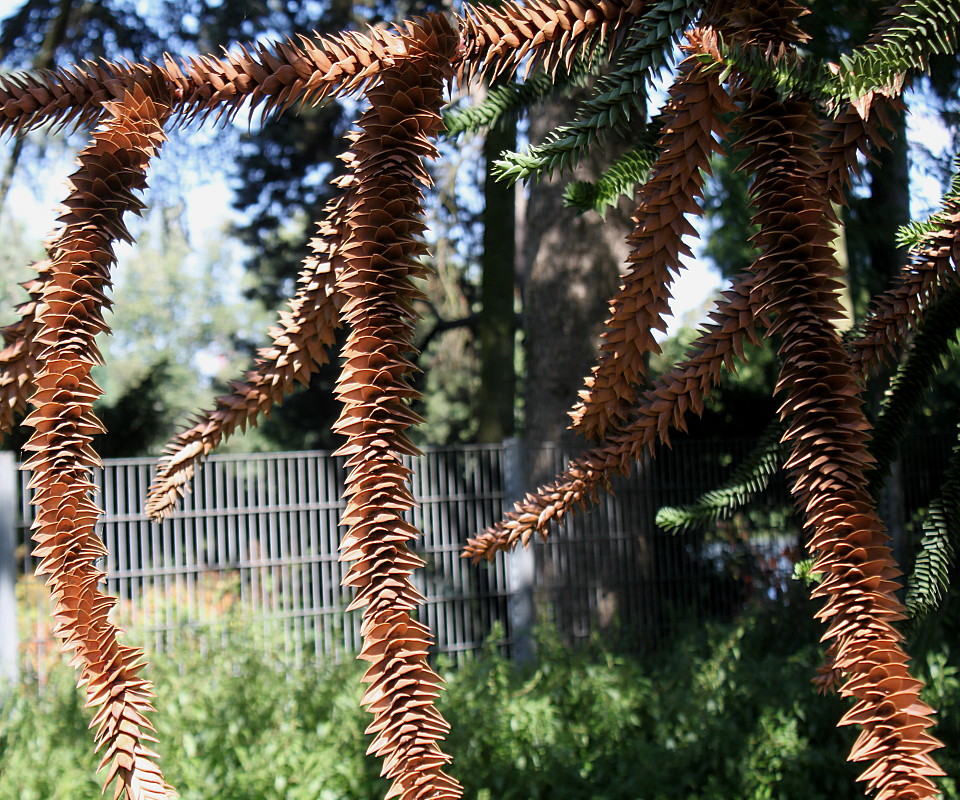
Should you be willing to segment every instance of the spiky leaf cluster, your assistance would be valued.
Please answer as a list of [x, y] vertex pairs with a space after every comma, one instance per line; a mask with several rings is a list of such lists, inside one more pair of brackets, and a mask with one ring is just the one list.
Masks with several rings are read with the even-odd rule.
[[[251, 373], [167, 454], [172, 465], [185, 464], [277, 402], [324, 357], [335, 312], [351, 328], [337, 391], [345, 407], [336, 428], [347, 437], [348, 476], [343, 560], [351, 564], [345, 583], [358, 590], [352, 607], [364, 609], [363, 636], [372, 752], [380, 753], [393, 795], [414, 800], [460, 796], [439, 745], [448, 727], [432, 705], [441, 683], [426, 661], [431, 632], [413, 613], [420, 600], [409, 575], [421, 563], [406, 547], [419, 534], [403, 517], [413, 503], [401, 454], [416, 452], [405, 433], [418, 419], [409, 407], [416, 274], [422, 273], [424, 159], [434, 156], [445, 79], [511, 79], [525, 61], [536, 75], [598, 62], [599, 49], [619, 53], [613, 73], [598, 82], [597, 93], [519, 172], [565, 167], [612, 126], [638, 128], [648, 77], [667, 62], [667, 46], [697, 16], [666, 108], [657, 149], [645, 140], [592, 188], [576, 187], [569, 196], [603, 207], [630, 182], [642, 182], [624, 285], [613, 299], [602, 355], [574, 413], [576, 426], [598, 441], [553, 481], [525, 497], [503, 521], [469, 541], [466, 554], [480, 559], [525, 542], [597, 496], [613, 477], [684, 429], [688, 413], [702, 413], [706, 395], [764, 333], [778, 342], [787, 475], [810, 536], [830, 660], [819, 681], [854, 699], [840, 723], [861, 726], [851, 759], [871, 762], [861, 777], [879, 800], [929, 798], [935, 793], [931, 710], [921, 701], [894, 623], [903, 618], [895, 565], [869, 488], [876, 458], [868, 449], [870, 425], [862, 411], [862, 379], [917, 331], [913, 352], [898, 371], [879, 431], [881, 463], [956, 327], [957, 268], [960, 264], [960, 196], [955, 185], [931, 223], [914, 231], [918, 248], [894, 286], [878, 298], [873, 315], [844, 347], [833, 324], [842, 315], [833, 245], [835, 213], [864, 157], [881, 144], [882, 127], [908, 72], [922, 70], [931, 54], [956, 50], [957, 9], [942, 0], [900, 2], [871, 37], [829, 74], [802, 55], [801, 5], [793, 0], [662, 0], [531, 0], [526, 4], [467, 7], [456, 31], [438, 15], [402, 26], [258, 45], [161, 64], [99, 64], [0, 80], [0, 132], [22, 131], [40, 124], [102, 124], [73, 178], [66, 212], [20, 322], [5, 331], [0, 376], [4, 420], [33, 386], [29, 466], [34, 470], [37, 556], [52, 588], [59, 634], [80, 669], [109, 771], [130, 800], [159, 800], [170, 795], [148, 748], [150, 684], [138, 676], [140, 654], [119, 644], [107, 615], [113, 601], [99, 594], [97, 518], [89, 469], [98, 462], [89, 442], [100, 427], [90, 408], [99, 391], [91, 380], [115, 240], [127, 238], [122, 214], [138, 209], [147, 163], [163, 139], [163, 124], [230, 120], [243, 106], [273, 114], [349, 92], [366, 92], [370, 104], [352, 141], [343, 205], [332, 211], [314, 263], [305, 271], [301, 291]], [[759, 258], [726, 292], [684, 360], [647, 387], [643, 362], [669, 308], [669, 286], [682, 264], [710, 155], [722, 148], [732, 118], [750, 175]], [[960, 457], [955, 453], [940, 500], [932, 505], [910, 607], [919, 611], [933, 604], [950, 569], [960, 493]], [[722, 514], [765, 480], [774, 462], [772, 445], [735, 475], [738, 481], [669, 520], [678, 527]], [[548, 86], [536, 77], [527, 87], [511, 86], [474, 120], [490, 120]], [[176, 499], [176, 478], [162, 502]]]
[[879, 92], [893, 97], [901, 93], [908, 73], [925, 70], [931, 56], [952, 53], [956, 51], [960, 10], [952, 0], [917, 0], [899, 4], [884, 25], [882, 31], [867, 44], [848, 55], [841, 56], [831, 93], [839, 99], [857, 100], [873, 92]]
[[651, 123], [641, 135], [643, 142], [615, 160], [607, 167], [596, 181], [572, 181], [565, 189], [563, 197], [566, 205], [575, 207], [583, 211], [593, 210], [603, 216], [609, 208], [618, 204], [621, 198], [632, 196], [636, 187], [646, 183], [659, 152], [655, 144], [662, 130], [658, 125]]

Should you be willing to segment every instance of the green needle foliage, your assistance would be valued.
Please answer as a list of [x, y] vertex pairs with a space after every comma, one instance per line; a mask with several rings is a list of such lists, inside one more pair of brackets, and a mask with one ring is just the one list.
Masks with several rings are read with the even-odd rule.
[[689, 0], [666, 0], [652, 7], [641, 19], [617, 60], [617, 69], [599, 80], [593, 96], [578, 107], [573, 122], [558, 127], [548, 135], [544, 142], [520, 152], [507, 153], [494, 165], [499, 179], [511, 182], [541, 177], [547, 173], [562, 170], [578, 162], [606, 131], [613, 129], [624, 130], [628, 123], [646, 114], [647, 87], [654, 73], [668, 64], [678, 35], [695, 16], [694, 4]]
[[720, 42], [721, 64], [717, 64], [708, 56], [701, 56], [704, 63], [722, 70], [724, 80], [731, 70], [749, 76], [752, 87], [759, 92], [772, 87], [782, 99], [801, 96], [820, 100], [835, 108], [845, 99], [856, 100], [874, 91], [893, 97], [901, 93], [908, 73], [914, 70], [924, 70], [931, 56], [955, 52], [960, 11], [957, 5], [949, 0], [921, 0], [903, 6], [897, 15], [891, 18], [882, 36], [848, 55], [841, 55], [838, 65], [801, 57], [771, 61], [769, 55], [753, 48], [746, 50]]
[[[692, 800], [800, 800], [849, 799], [854, 768], [831, 755], [846, 746], [846, 733], [833, 725], [844, 706], [838, 697], [817, 699], [810, 678], [817, 655], [815, 630], [803, 600], [789, 610], [789, 620], [766, 613], [751, 614], [733, 624], [701, 626], [647, 658], [626, 657], [609, 651], [577, 653], [547, 638], [537, 642], [542, 656], [538, 667], [523, 672], [493, 650], [443, 673], [448, 685], [441, 708], [455, 726], [451, 736], [466, 797], [478, 800]], [[227, 634], [230, 652], [216, 639], [154, 661], [165, 766], [187, 800], [378, 800], [387, 789], [377, 767], [356, 744], [369, 720], [358, 705], [360, 668], [351, 663], [284, 671], [261, 646], [238, 629]], [[0, 697], [0, 800], [73, 800], [97, 797], [96, 756], [87, 749], [88, 720], [67, 667], [57, 667], [39, 697], [32, 692]], [[960, 683], [955, 677], [947, 685], [952, 700]]]
[[727, 519], [738, 509], [744, 506], [767, 489], [772, 477], [780, 471], [783, 457], [780, 441], [785, 429], [784, 423], [777, 421], [768, 426], [754, 449], [721, 487], [705, 493], [692, 503], [682, 506], [661, 508], [656, 515], [656, 524], [669, 532], [678, 533], [712, 524], [721, 519]]
[[657, 157], [658, 151], [655, 145], [662, 129], [656, 123], [650, 123], [644, 132], [643, 142], [612, 162], [595, 182], [583, 181], [570, 182], [564, 193], [564, 204], [586, 211], [592, 210], [604, 217], [608, 208], [617, 204], [621, 197], [632, 195], [636, 186], [646, 182], [651, 168]]
[[[897, 236], [897, 245], [912, 250], [920, 247], [924, 239], [939, 231], [943, 227], [944, 219], [941, 211], [924, 220], [913, 221], [899, 228]], [[953, 158], [954, 173], [951, 178], [949, 187], [943, 198], [943, 204], [950, 200], [957, 200], [960, 196], [960, 154]]]
[[818, 61], [801, 57], [771, 61], [767, 54], [726, 44], [721, 39], [719, 47], [722, 60], [719, 64], [708, 55], [700, 56], [700, 61], [707, 67], [721, 71], [721, 79], [725, 80], [730, 72], [736, 71], [749, 77], [751, 85], [757, 92], [772, 88], [782, 100], [798, 96], [816, 98], [826, 97], [833, 75], [826, 65]]
[[875, 426], [875, 434], [871, 449], [877, 463], [870, 482], [874, 492], [878, 492], [898, 452], [900, 442], [907, 430], [913, 413], [920, 407], [933, 376], [944, 366], [944, 359], [960, 325], [960, 287], [954, 286], [947, 290], [938, 303], [928, 310], [911, 346], [908, 357], [896, 372], [881, 406], [881, 412]]
[[931, 55], [955, 53], [957, 42], [957, 30], [960, 23], [960, 8], [954, 0], [918, 0], [901, 6], [898, 13], [892, 18], [881, 36], [848, 55], [841, 56], [839, 71], [832, 83], [831, 94], [837, 99], [856, 99], [872, 91], [895, 95], [901, 92], [907, 72], [925, 69]]
[[496, 128], [504, 120], [517, 116], [541, 100], [561, 93], [571, 85], [579, 83], [595, 71], [602, 59], [599, 53], [594, 53], [590, 60], [580, 58], [575, 61], [569, 71], [561, 65], [553, 75], [545, 71], [538, 72], [524, 81], [506, 81], [489, 87], [486, 98], [477, 104], [451, 109], [443, 114], [447, 137], [455, 137], [468, 132], [481, 133]]
[[444, 115], [447, 136], [454, 137], [467, 132], [483, 132], [495, 128], [501, 120], [520, 113], [534, 103], [555, 92], [558, 87], [556, 81], [547, 72], [540, 72], [523, 82], [511, 81], [490, 88], [487, 97], [480, 103], [448, 111]]
[[906, 605], [914, 623], [918, 622], [930, 612], [938, 608], [946, 595], [960, 535], [960, 446], [960, 439], [954, 447], [945, 473], [940, 496], [930, 503], [922, 524], [922, 536], [912, 575], [908, 582]]

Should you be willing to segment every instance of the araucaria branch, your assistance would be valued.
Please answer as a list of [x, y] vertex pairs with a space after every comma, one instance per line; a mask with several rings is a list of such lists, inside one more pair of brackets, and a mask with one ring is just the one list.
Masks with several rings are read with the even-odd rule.
[[107, 554], [95, 530], [100, 511], [92, 497], [95, 490], [90, 471], [100, 463], [89, 443], [102, 429], [91, 408], [101, 391], [91, 378], [91, 368], [101, 362], [94, 336], [108, 329], [102, 315], [117, 241], [130, 240], [122, 216], [143, 206], [133, 193], [144, 188], [146, 167], [165, 139], [162, 126], [170, 107], [138, 86], [104, 107], [108, 117], [80, 157], [80, 168], [73, 176], [60, 228], [48, 246], [49, 261], [36, 314], [35, 343], [42, 349], [30, 404], [35, 408], [24, 421], [35, 430], [25, 449], [32, 454], [23, 467], [32, 472], [30, 486], [35, 490], [34, 555], [41, 559], [36, 574], [47, 577], [53, 600], [57, 635], [80, 671], [80, 685], [86, 685], [87, 705], [95, 708], [96, 743], [103, 752], [101, 768], [108, 767], [106, 784], [116, 780], [115, 798], [126, 792], [127, 800], [160, 800], [171, 795], [147, 743], [155, 741], [147, 714], [151, 709], [151, 685], [138, 675], [142, 652], [119, 642], [117, 628], [107, 617], [116, 600], [98, 590], [104, 574], [93, 562]]
[[371, 107], [359, 120], [360, 133], [351, 149], [352, 185], [347, 199], [338, 290], [345, 297], [341, 317], [350, 328], [337, 394], [344, 407], [335, 428], [348, 439], [337, 452], [348, 457], [341, 559], [352, 564], [343, 582], [357, 592], [349, 608], [363, 608], [361, 659], [371, 663], [363, 679], [369, 684], [362, 701], [375, 716], [367, 731], [375, 735], [369, 751], [384, 758], [383, 773], [394, 782], [388, 795], [410, 800], [461, 797], [462, 789], [443, 769], [450, 759], [438, 746], [450, 728], [432, 705], [442, 682], [426, 662], [431, 633], [412, 613], [423, 600], [410, 581], [410, 571], [424, 564], [406, 545], [419, 534], [403, 515], [413, 504], [402, 456], [416, 453], [404, 431], [418, 420], [407, 404], [416, 394], [409, 384], [416, 289], [411, 279], [424, 271], [422, 188], [430, 182], [423, 162], [437, 154], [430, 140], [440, 129], [443, 80], [450, 75], [458, 39], [442, 17], [435, 16], [410, 24], [401, 36], [408, 58], [381, 73], [378, 83], [366, 94]]

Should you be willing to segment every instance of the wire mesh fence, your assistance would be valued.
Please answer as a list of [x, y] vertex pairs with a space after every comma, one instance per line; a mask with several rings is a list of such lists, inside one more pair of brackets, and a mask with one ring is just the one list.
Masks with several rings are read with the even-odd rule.
[[[528, 634], [517, 621], [535, 616], [571, 643], [600, 633], [608, 643], [634, 648], [656, 647], [680, 622], [733, 615], [749, 602], [778, 599], [785, 591], [799, 550], [800, 533], [782, 482], [775, 480], [763, 502], [717, 523], [707, 532], [672, 535], [658, 529], [653, 520], [659, 507], [686, 502], [719, 485], [754, 444], [750, 441], [679, 442], [651, 463], [641, 463], [590, 511], [575, 515], [532, 554], [498, 558], [491, 564], [474, 565], [459, 556], [464, 539], [495, 521], [524, 488], [522, 454], [517, 443], [429, 448], [422, 457], [409, 460], [416, 506], [409, 518], [425, 535], [416, 549], [427, 565], [414, 574], [425, 600], [422, 613], [436, 636], [436, 652], [455, 655], [475, 650], [496, 630], [506, 651]], [[290, 666], [355, 653], [359, 648], [359, 612], [347, 611], [351, 597], [339, 584], [347, 566], [338, 562], [339, 518], [342, 512], [343, 460], [322, 451], [215, 456], [201, 469], [181, 507], [160, 525], [148, 521], [140, 510], [153, 473], [153, 459], [110, 460], [95, 475], [105, 513], [99, 528], [109, 552], [105, 565], [108, 592], [118, 597], [117, 621], [151, 651], [173, 653], [186, 638], [226, 636], [233, 625], [259, 636]], [[48, 660], [55, 652], [45, 588], [29, 577], [36, 566], [28, 542], [32, 512], [26, 487], [30, 474], [20, 473], [16, 514], [20, 645], [24, 672], [41, 680]], [[916, 443], [902, 458], [903, 489], [909, 509], [929, 499], [945, 446]], [[526, 456], [559, 471], [566, 455], [554, 447]]]

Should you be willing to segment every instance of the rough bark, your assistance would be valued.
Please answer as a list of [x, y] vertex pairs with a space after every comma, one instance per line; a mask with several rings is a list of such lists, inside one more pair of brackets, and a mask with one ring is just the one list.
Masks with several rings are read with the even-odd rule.
[[[574, 435], [567, 430], [569, 409], [573, 406], [584, 379], [595, 361], [609, 299], [618, 287], [620, 271], [629, 252], [625, 239], [631, 228], [626, 211], [612, 208], [604, 221], [592, 211], [584, 214], [563, 206], [562, 191], [572, 176], [568, 173], [555, 175], [531, 187], [527, 209], [523, 255], [523, 306], [526, 367], [525, 404], [525, 438], [529, 445], [552, 443], [575, 445]], [[573, 100], [562, 100], [537, 110], [531, 117], [530, 140], [536, 142], [558, 124], [571, 118], [575, 105]], [[619, 141], [607, 141], [606, 153], [597, 153], [581, 162], [572, 174], [578, 179], [593, 180], [623, 145]], [[538, 466], [534, 458], [530, 464], [533, 482], [553, 473]]]

